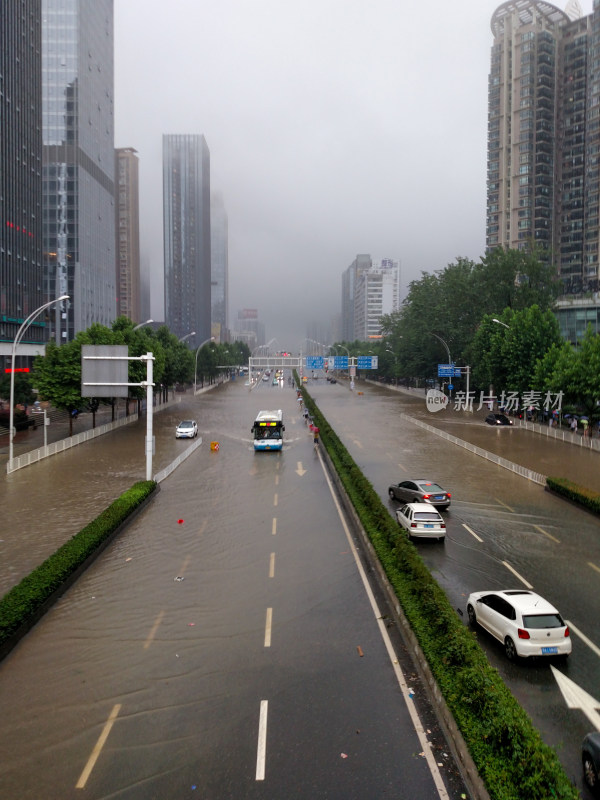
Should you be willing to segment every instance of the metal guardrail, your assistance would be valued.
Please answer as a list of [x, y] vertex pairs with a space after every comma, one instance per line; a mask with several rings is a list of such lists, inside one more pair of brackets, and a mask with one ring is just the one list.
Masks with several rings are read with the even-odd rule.
[[409, 421], [418, 426], [483, 458], [519, 475], [535, 483], [542, 485], [546, 485], [546, 476], [542, 474], [528, 469], [512, 462], [506, 459], [460, 439], [444, 431], [407, 414], [401, 414], [402, 419]]
[[162, 482], [165, 479], [202, 444], [202, 437], [198, 437], [197, 441], [189, 447], [169, 465], [167, 467], [155, 474], [153, 479], [158, 483]]

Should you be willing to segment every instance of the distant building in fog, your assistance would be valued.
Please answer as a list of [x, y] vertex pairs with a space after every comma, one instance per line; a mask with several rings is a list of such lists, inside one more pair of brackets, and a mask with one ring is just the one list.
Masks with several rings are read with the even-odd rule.
[[117, 268], [117, 315], [124, 315], [137, 324], [148, 317], [141, 317], [140, 247], [139, 242], [139, 194], [138, 159], [134, 148], [120, 148], [115, 150], [115, 164], [116, 190], [115, 195]]
[[401, 300], [400, 277], [400, 261], [393, 259], [373, 260], [370, 255], [360, 254], [342, 275], [342, 305], [341, 332], [343, 341], [366, 340], [380, 335], [381, 331], [380, 318], [399, 309]]
[[174, 135], [163, 135], [163, 188], [165, 321], [171, 332], [181, 338], [195, 330], [195, 336], [187, 340], [192, 348], [211, 337], [211, 235], [210, 212], [210, 155], [204, 136], [192, 134]]
[[245, 308], [238, 311], [236, 325], [236, 329], [233, 335], [234, 340], [245, 342], [252, 351], [257, 347], [266, 344], [264, 323], [259, 320], [258, 315], [258, 310]]
[[54, 328], [52, 336], [58, 344], [72, 339], [95, 322], [109, 326], [116, 317], [116, 281], [115, 258], [114, 157], [113, 0], [43, 0], [42, 11], [43, 167], [43, 245], [46, 277], [45, 294], [49, 301], [67, 293], [71, 300], [53, 312]]
[[228, 218], [225, 209], [222, 195], [214, 191], [211, 195], [211, 312], [212, 334], [217, 342], [229, 341], [228, 305], [229, 301], [228, 292]]

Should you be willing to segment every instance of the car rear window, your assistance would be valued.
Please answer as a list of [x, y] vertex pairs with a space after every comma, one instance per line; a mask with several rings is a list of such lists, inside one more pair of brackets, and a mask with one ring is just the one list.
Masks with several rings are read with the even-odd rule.
[[541, 614], [537, 615], [523, 615], [523, 624], [525, 628], [534, 629], [538, 629], [564, 627], [564, 623], [559, 614]]
[[439, 515], [435, 513], [429, 512], [416, 512], [414, 515], [415, 520], [426, 521], [439, 521], [440, 519]]
[[432, 483], [423, 483], [419, 485], [422, 489], [430, 493], [432, 492], [437, 493], [444, 493], [444, 490], [438, 484]]

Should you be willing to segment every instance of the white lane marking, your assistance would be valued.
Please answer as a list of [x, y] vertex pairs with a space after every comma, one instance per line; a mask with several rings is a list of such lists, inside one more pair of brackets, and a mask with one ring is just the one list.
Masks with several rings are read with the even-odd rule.
[[264, 647], [271, 647], [272, 622], [272, 607], [268, 607], [266, 613], [266, 621], [265, 628]]
[[269, 578], [273, 578], [274, 577], [275, 567], [275, 553], [271, 553], [270, 556], [269, 574]]
[[600, 648], [597, 646], [571, 622], [567, 620], [565, 620], [566, 623], [571, 631], [572, 631], [593, 651], [596, 655], [600, 657]]
[[147, 638], [144, 644], [144, 649], [148, 649], [153, 640], [165, 614], [163, 609], [158, 615], [152, 628], [149, 633]]
[[483, 539], [478, 536], [469, 526], [464, 523], [462, 523], [463, 527], [477, 540], [481, 543], [483, 542]]
[[98, 758], [119, 712], [121, 708], [121, 704], [116, 704], [113, 708], [96, 744], [78, 781], [75, 788], [84, 788]]
[[514, 509], [509, 506], [508, 505], [497, 498], [494, 499], [500, 504], [510, 511], [514, 513]]
[[549, 533], [541, 527], [533, 523], [533, 527], [541, 533], [543, 534], [552, 540], [557, 543], [560, 543], [560, 540]]
[[265, 776], [266, 752], [267, 719], [268, 709], [268, 700], [262, 700], [260, 704], [259, 724], [256, 769], [256, 780], [264, 780]]
[[182, 576], [187, 568], [191, 559], [191, 558], [190, 554], [185, 559], [180, 570], [178, 574]]
[[206, 528], [208, 520], [205, 520], [200, 527], [199, 531], [198, 532], [199, 535], [203, 535], [204, 532]]
[[353, 442], [358, 448], [363, 449], [363, 446], [360, 441], [356, 440], [353, 440]]
[[596, 571], [600, 573], [600, 567], [591, 562], [587, 562], [590, 567]]
[[438, 793], [440, 800], [449, 800], [449, 796], [444, 785], [440, 772], [422, 723], [410, 694], [409, 689], [392, 644], [386, 627], [356, 549], [328, 474], [324, 466], [320, 451], [318, 457], [340, 520], [345, 532], [347, 540], [366, 592], [380, 632], [403, 696], [407, 708]]
[[279, 485], [279, 475], [276, 475], [275, 478], [275, 484], [276, 486]]
[[276, 535], [277, 522], [277, 518], [273, 518], [272, 525], [272, 535]]
[[278, 504], [278, 495], [276, 492], [274, 495], [274, 506], [277, 506]]
[[508, 562], [502, 561], [506, 568], [510, 571], [529, 589], [533, 589], [533, 585], [531, 584], [516, 571]]

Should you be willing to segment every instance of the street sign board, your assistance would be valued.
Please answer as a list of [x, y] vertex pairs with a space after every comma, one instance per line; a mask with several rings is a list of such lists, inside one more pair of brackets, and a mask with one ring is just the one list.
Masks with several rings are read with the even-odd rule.
[[357, 356], [357, 363], [356, 365], [358, 369], [377, 369], [378, 363], [378, 356]]
[[334, 369], [348, 369], [348, 356], [334, 356]]
[[306, 356], [306, 369], [324, 369], [324, 356]]
[[461, 368], [457, 368], [454, 364], [438, 364], [438, 377], [461, 377]]

